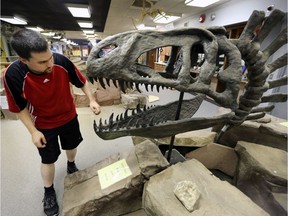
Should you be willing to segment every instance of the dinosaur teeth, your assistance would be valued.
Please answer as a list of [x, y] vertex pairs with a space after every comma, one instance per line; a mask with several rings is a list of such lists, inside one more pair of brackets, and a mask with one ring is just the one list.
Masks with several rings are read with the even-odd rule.
[[99, 82], [103, 89], [106, 89], [105, 84], [103, 80], [103, 78], [99, 78]]
[[[167, 89], [171, 89], [170, 87], [166, 87], [162, 85], [153, 84], [145, 83], [136, 83], [129, 81], [120, 80], [116, 80], [112, 79], [112, 82], [115, 87], [117, 88], [121, 87], [120, 88], [123, 93], [126, 93], [126, 89], [132, 89], [132, 91], [135, 87], [136, 89], [139, 93], [143, 93], [142, 92], [139, 87], [139, 85], [144, 85], [145, 88], [148, 93], [149, 91], [149, 85], [150, 87], [150, 91], [154, 91], [154, 87], [156, 86], [157, 93], [158, 91], [159, 93], [161, 87], [163, 89], [161, 90]], [[102, 88], [105, 89], [106, 89], [107, 85], [109, 87], [111, 87], [111, 80], [110, 78], [96, 77], [88, 77], [88, 79], [93, 85], [94, 81], [99, 82]]]
[[128, 110], [129, 109], [125, 110], [124, 117], [125, 118], [129, 117], [128, 116]]
[[160, 86], [156, 85], [157, 92], [159, 93]]
[[102, 122], [102, 118], [100, 118], [99, 123], [99, 127], [100, 129], [103, 125]]
[[118, 80], [119, 85], [122, 92], [125, 93], [125, 84], [123, 80]]
[[93, 85], [94, 83], [93, 77], [88, 77], [88, 79]]
[[112, 80], [113, 83], [116, 88], [118, 88], [117, 81], [116, 80]]
[[140, 108], [140, 104], [137, 104], [137, 108], [136, 106], [137, 113], [141, 113], [142, 111]]
[[139, 83], [136, 83], [135, 85], [138, 92], [141, 93], [141, 90], [139, 88]]
[[109, 87], [110, 87], [110, 79], [106, 79], [106, 82]]
[[112, 125], [113, 121], [114, 113], [112, 113], [109, 118], [109, 125]]

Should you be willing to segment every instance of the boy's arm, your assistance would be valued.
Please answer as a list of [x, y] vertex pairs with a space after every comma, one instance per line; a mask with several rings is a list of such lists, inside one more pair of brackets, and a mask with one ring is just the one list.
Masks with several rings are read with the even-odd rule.
[[91, 92], [91, 90], [90, 90], [88, 81], [86, 81], [84, 85], [81, 89], [85, 94], [88, 98], [90, 102], [90, 104], [89, 104], [91, 109], [93, 113], [97, 115], [100, 114], [101, 111], [100, 106], [96, 101], [95, 98]]
[[34, 124], [30, 116], [30, 114], [27, 108], [24, 108], [24, 109], [17, 113], [17, 114], [19, 118], [28, 130], [31, 135], [32, 139], [32, 141], [36, 147], [41, 148], [47, 147], [46, 146], [46, 140], [43, 134], [38, 130], [37, 129]]

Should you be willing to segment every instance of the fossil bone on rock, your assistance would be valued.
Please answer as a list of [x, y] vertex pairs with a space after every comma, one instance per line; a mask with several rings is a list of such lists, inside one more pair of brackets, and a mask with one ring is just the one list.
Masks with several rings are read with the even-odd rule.
[[180, 181], [182, 182], [178, 182], [174, 189], [174, 193], [175, 195], [181, 202], [189, 212], [192, 212], [194, 210], [194, 206], [195, 206], [200, 196], [200, 194], [197, 188], [196, 184], [191, 181]]

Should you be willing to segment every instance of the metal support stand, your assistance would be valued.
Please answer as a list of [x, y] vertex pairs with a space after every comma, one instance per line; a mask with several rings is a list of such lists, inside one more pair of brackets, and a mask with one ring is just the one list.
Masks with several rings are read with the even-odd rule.
[[[174, 164], [181, 161], [181, 162], [186, 160], [185, 159], [177, 150], [173, 149], [175, 137], [175, 135], [173, 135], [170, 140], [169, 150], [165, 152], [165, 157], [167, 158], [168, 162]], [[178, 103], [177, 109], [176, 112], [175, 120], [179, 120], [181, 109], [182, 104], [184, 95], [184, 92], [180, 92]], [[171, 156], [172, 154], [172, 158]]]
[[225, 124], [217, 135], [215, 141], [215, 143], [219, 143], [219, 142], [221, 138], [224, 134], [225, 132], [229, 130], [232, 126], [228, 124], [226, 124], [226, 126]]

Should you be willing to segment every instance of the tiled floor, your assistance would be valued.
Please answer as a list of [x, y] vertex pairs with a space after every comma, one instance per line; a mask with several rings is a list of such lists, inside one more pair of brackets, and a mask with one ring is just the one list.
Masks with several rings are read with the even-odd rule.
[[[1, 216], [39, 216], [44, 215], [42, 205], [43, 192], [44, 192], [40, 175], [40, 158], [37, 150], [32, 143], [30, 135], [26, 129], [19, 120], [10, 120], [2, 119], [1, 122]], [[129, 151], [133, 145], [131, 137], [124, 137], [113, 140], [106, 141], [101, 139], [94, 133], [93, 126], [94, 119], [99, 120], [100, 118], [109, 118], [111, 112], [119, 113], [124, 111], [123, 105], [118, 105], [102, 107], [101, 115], [95, 116], [91, 113], [89, 108], [77, 108], [79, 118], [80, 126], [84, 140], [78, 149], [77, 162], [79, 168], [82, 169], [89, 167], [115, 153]], [[64, 178], [66, 174], [66, 157], [64, 151], [60, 156], [56, 164], [55, 187], [59, 203], [61, 208], [62, 199], [64, 187]], [[159, 96], [161, 99], [152, 104], [164, 104], [172, 100], [177, 100], [179, 93], [176, 91], [167, 91], [159, 93], [151, 93], [155, 96]], [[198, 116], [210, 116], [217, 111], [217, 107], [206, 102], [205, 101], [196, 114]], [[143, 211], [138, 211], [128, 216], [141, 216], [145, 215]]]

